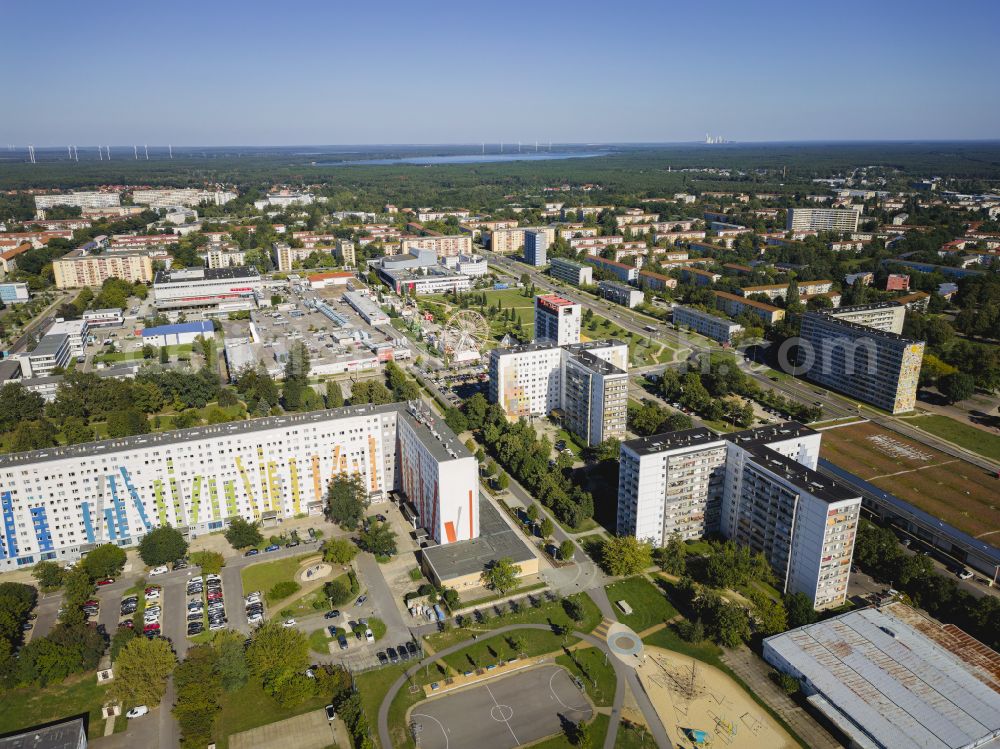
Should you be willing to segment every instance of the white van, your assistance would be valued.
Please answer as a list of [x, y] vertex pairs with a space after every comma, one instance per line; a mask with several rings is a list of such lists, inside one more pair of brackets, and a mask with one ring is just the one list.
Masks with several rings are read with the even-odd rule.
[[151, 569], [149, 572], [149, 575], [152, 576], [163, 574], [169, 571], [168, 567], [165, 565], [161, 565]]

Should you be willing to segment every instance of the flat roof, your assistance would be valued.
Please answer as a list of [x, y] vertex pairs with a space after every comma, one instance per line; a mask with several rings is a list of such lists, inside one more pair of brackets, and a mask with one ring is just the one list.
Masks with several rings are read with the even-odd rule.
[[7, 734], [0, 738], [0, 749], [79, 749], [81, 741], [81, 734], [86, 735], [87, 722], [83, 715], [69, 719], [65, 719], [60, 721], [22, 729]]
[[621, 446], [640, 456], [655, 454], [669, 450], [700, 445], [704, 445], [714, 442], [723, 443], [722, 436], [705, 427], [694, 428], [664, 433], [623, 441]]
[[[398, 402], [389, 404], [350, 406], [304, 413], [296, 413], [155, 433], [0, 455], [0, 466], [11, 467], [64, 459], [81, 458], [92, 459], [97, 456], [133, 449], [159, 447], [197, 440], [246, 434], [282, 427], [311, 424], [343, 418], [369, 416], [394, 412], [408, 421], [416, 434], [438, 460], [451, 460], [445, 444], [456, 452], [459, 459], [471, 455], [441, 418], [433, 417], [426, 423], [410, 413], [411, 403]], [[431, 428], [439, 434], [440, 438], [434, 438]]]
[[755, 442], [744, 446], [753, 456], [753, 463], [790, 483], [799, 489], [803, 489], [816, 498], [829, 503], [860, 499], [860, 493], [849, 489], [832, 479], [794, 460], [783, 455], [765, 444]]
[[142, 332], [142, 337], [184, 333], [207, 333], [214, 332], [214, 327], [211, 321], [206, 320], [202, 320], [145, 328]]
[[734, 301], [764, 310], [769, 312], [784, 311], [777, 307], [745, 297], [717, 290], [713, 292], [717, 298], [722, 298], [727, 300]]
[[180, 283], [201, 280], [219, 280], [253, 278], [259, 278], [260, 274], [254, 266], [232, 266], [225, 268], [208, 268], [165, 270], [156, 273], [154, 284]]
[[479, 521], [480, 535], [474, 539], [429, 547], [420, 551], [441, 582], [482, 572], [490, 562], [506, 557], [511, 558], [515, 563], [524, 562], [534, 558], [534, 554], [519, 532], [511, 528], [488, 500], [480, 494], [479, 501]]
[[[861, 747], [915, 747], [921, 749], [951, 749], [1000, 746], [1000, 655], [950, 625], [941, 627], [901, 602], [854, 611], [765, 639], [765, 657], [785, 670], [797, 672], [807, 679], [807, 697]], [[952, 638], [956, 631], [972, 642], [966, 648]]]
[[41, 338], [35, 349], [30, 352], [29, 356], [51, 356], [56, 354], [65, 346], [69, 336], [64, 333], [55, 333], [53, 334], [47, 334]]
[[548, 294], [546, 295], [539, 295], [536, 297], [536, 301], [545, 303], [556, 307], [563, 306], [571, 306], [577, 303], [554, 294]]
[[573, 354], [571, 358], [579, 362], [592, 371], [604, 375], [625, 374], [625, 371], [588, 351], [584, 350]]

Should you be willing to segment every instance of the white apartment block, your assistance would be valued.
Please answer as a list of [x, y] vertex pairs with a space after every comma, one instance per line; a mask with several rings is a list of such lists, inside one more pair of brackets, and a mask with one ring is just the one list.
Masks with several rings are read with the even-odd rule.
[[177, 206], [195, 207], [206, 202], [213, 205], [222, 206], [233, 200], [238, 196], [235, 192], [220, 190], [206, 190], [194, 188], [177, 188], [173, 189], [144, 189], [134, 190], [132, 195], [134, 204], [147, 205], [151, 208], [156, 209]]
[[419, 523], [441, 544], [478, 537], [478, 482], [476, 461], [443, 422], [428, 414], [416, 403], [354, 407], [274, 417], [0, 456], [0, 570], [14, 569], [46, 559], [77, 559], [96, 544], [134, 545], [153, 528], [169, 524], [194, 536], [222, 529], [237, 516], [253, 521], [322, 514], [328, 482], [336, 476], [358, 475], [371, 500], [382, 499], [389, 490], [401, 492], [415, 509]]
[[[739, 290], [739, 296], [748, 297], [755, 294], [760, 294], [766, 296], [771, 300], [784, 299], [787, 294], [788, 284], [771, 284], [745, 287]], [[818, 294], [825, 294], [831, 291], [833, 284], [831, 280], [797, 281], [798, 289], [800, 296], [808, 296]]]
[[206, 257], [207, 267], [211, 269], [236, 267], [246, 265], [246, 252], [239, 250], [227, 250], [220, 248], [216, 248], [207, 250]]
[[501, 406], [510, 419], [544, 415], [556, 409], [563, 409], [566, 427], [591, 443], [596, 444], [611, 436], [622, 437], [625, 433], [627, 410], [627, 388], [628, 346], [612, 341], [596, 341], [563, 346], [548, 342], [536, 342], [507, 349], [497, 348], [490, 351], [489, 370], [489, 400]]
[[86, 319], [76, 320], [65, 320], [59, 317], [45, 333], [46, 337], [52, 335], [66, 335], [68, 339], [69, 351], [71, 357], [83, 356], [85, 352], [85, 344], [90, 330]]
[[463, 209], [453, 209], [435, 210], [429, 209], [419, 209], [417, 215], [417, 220], [421, 222], [436, 221], [442, 221], [452, 217], [462, 220], [468, 219], [471, 214], [469, 210]]
[[786, 228], [792, 231], [815, 231], [856, 232], [860, 215], [858, 211], [850, 209], [807, 208], [790, 208], [787, 213]]
[[315, 195], [308, 193], [282, 193], [280, 194], [271, 194], [267, 198], [260, 200], [254, 202], [254, 206], [259, 210], [263, 210], [267, 208], [283, 208], [295, 206], [305, 207], [315, 202]]
[[60, 289], [102, 285], [104, 281], [110, 278], [120, 278], [131, 283], [150, 283], [153, 279], [152, 260], [148, 254], [140, 253], [108, 253], [94, 254], [78, 248], [53, 262], [53, 273], [56, 287]]
[[674, 533], [686, 539], [717, 532], [766, 556], [784, 592], [802, 592], [809, 596], [817, 609], [836, 607], [845, 601], [861, 498], [815, 471], [822, 435], [800, 424], [791, 422], [720, 436], [703, 427], [622, 442], [618, 498], [618, 532], [649, 540], [656, 546], [664, 545]]
[[404, 237], [401, 241], [401, 254], [405, 254], [415, 249], [434, 250], [439, 257], [458, 255], [472, 255], [472, 237], [466, 233], [462, 235], [423, 236], [415, 237]]
[[96, 209], [118, 207], [120, 203], [120, 195], [116, 192], [73, 192], [57, 195], [36, 195], [34, 199], [37, 217], [44, 218], [44, 210], [60, 205], [76, 207], [83, 209]]
[[663, 546], [675, 534], [684, 539], [697, 539], [718, 530], [726, 454], [726, 443], [722, 437], [703, 427], [626, 441], [622, 443], [619, 462], [618, 531], [650, 541], [656, 546]]
[[496, 228], [489, 233], [489, 247], [491, 251], [502, 254], [522, 253], [525, 243], [525, 232], [529, 230], [542, 233], [547, 241], [547, 245], [551, 245], [556, 240], [556, 226], [536, 226], [530, 227]]
[[579, 343], [582, 318], [581, 305], [553, 294], [535, 296], [535, 341], [552, 343], [559, 345]]
[[354, 266], [356, 263], [356, 256], [355, 245], [352, 241], [344, 239], [337, 239], [335, 252], [337, 258], [343, 266]]
[[554, 257], [550, 259], [550, 275], [554, 278], [561, 280], [574, 286], [589, 285], [593, 285], [593, 267], [574, 261], [563, 258]]
[[895, 414], [914, 410], [925, 342], [905, 338], [901, 335], [906, 309], [904, 305], [886, 302], [869, 305], [806, 313], [801, 316], [799, 357], [798, 364], [803, 376], [826, 387], [836, 390]]
[[674, 325], [687, 327], [707, 337], [722, 343], [730, 344], [735, 336], [744, 330], [740, 324], [695, 308], [677, 304], [672, 311], [672, 321]]

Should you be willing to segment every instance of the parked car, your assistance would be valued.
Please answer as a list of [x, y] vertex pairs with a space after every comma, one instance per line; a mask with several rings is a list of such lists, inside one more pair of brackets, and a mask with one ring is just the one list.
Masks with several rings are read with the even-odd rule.
[[259, 551], [256, 549], [250, 549], [244, 553], [245, 558], [246, 557], [250, 557], [259, 554]]
[[395, 664], [399, 662], [399, 657], [396, 650], [390, 646], [386, 652], [389, 659], [391, 663]]
[[98, 580], [96, 584], [99, 586], [104, 586], [112, 584], [115, 582], [114, 578], [108, 578]]
[[374, 642], [375, 640], [373, 633], [371, 629], [366, 629], [364, 634], [367, 641], [368, 642]]
[[149, 709], [146, 705], [137, 706], [126, 712], [126, 718], [131, 719], [140, 717], [145, 715], [149, 713]]
[[325, 707], [326, 716], [328, 721], [333, 721], [336, 717], [336, 712], [332, 704]]
[[380, 665], [387, 665], [389, 661], [387, 656], [384, 651], [380, 651], [376, 654], [379, 661]]
[[344, 635], [339, 635], [338, 640], [339, 646], [342, 651], [348, 649], [348, 641]]
[[276, 551], [280, 549], [280, 546], [276, 544], [271, 544], [273, 545], [270, 545], [265, 548], [265, 552], [271, 552]]
[[160, 575], [169, 572], [169, 568], [165, 565], [160, 565], [151, 569], [148, 574], [152, 576]]
[[296, 626], [297, 622], [294, 618], [289, 618], [284, 621], [283, 624], [284, 627], [289, 628]]
[[359, 596], [355, 603], [356, 606], [360, 606], [364, 604], [367, 600], [367, 596], [366, 595], [362, 595], [360, 596]]
[[406, 642], [406, 648], [408, 652], [412, 656], [417, 656], [418, 652], [416, 645], [412, 641]]
[[335, 609], [330, 611], [325, 612], [324, 617], [326, 619], [334, 619], [339, 617], [341, 613], [340, 611]]

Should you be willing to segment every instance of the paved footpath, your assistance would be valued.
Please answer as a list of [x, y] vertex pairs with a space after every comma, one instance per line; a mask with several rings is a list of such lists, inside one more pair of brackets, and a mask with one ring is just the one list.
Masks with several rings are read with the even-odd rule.
[[757, 695], [789, 724], [810, 749], [839, 749], [842, 745], [827, 732], [817, 721], [798, 705], [773, 682], [769, 675], [770, 667], [745, 646], [737, 650], [726, 650], [721, 658], [747, 685], [751, 691]]

